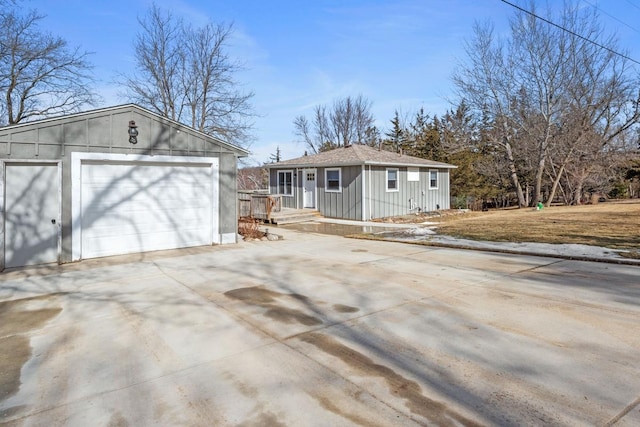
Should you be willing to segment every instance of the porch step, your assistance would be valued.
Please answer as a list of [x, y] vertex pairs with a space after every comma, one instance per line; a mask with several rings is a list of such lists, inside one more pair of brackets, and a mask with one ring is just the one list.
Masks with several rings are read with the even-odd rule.
[[270, 222], [274, 224], [280, 224], [278, 225], [304, 222], [313, 220], [321, 216], [318, 210], [304, 209], [290, 209], [284, 208], [279, 212], [272, 212], [270, 216], [271, 220]]

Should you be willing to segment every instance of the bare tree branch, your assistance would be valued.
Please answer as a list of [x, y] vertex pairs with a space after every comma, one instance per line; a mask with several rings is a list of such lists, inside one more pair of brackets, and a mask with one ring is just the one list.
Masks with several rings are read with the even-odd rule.
[[354, 97], [349, 96], [345, 98], [335, 100], [330, 111], [323, 105], [317, 105], [314, 109], [313, 121], [311, 123], [305, 116], [299, 116], [294, 119], [294, 129], [295, 133], [313, 153], [330, 150], [334, 148], [346, 146], [353, 144], [368, 144], [370, 138], [375, 138], [376, 134], [372, 130], [375, 121], [371, 112], [372, 102], [361, 95]]
[[76, 112], [88, 105], [94, 105], [98, 99], [91, 89], [93, 79], [89, 73], [92, 68], [88, 59], [90, 54], [77, 48], [70, 48], [65, 40], [39, 30], [39, 23], [44, 17], [35, 11], [29, 11], [24, 13], [22, 9], [8, 7], [13, 2], [4, 2], [5, 7], [0, 15], [0, 92], [2, 99], [0, 106], [0, 123], [13, 124], [25, 121]]
[[[511, 21], [511, 34], [505, 41], [494, 39], [491, 25], [475, 26], [475, 37], [467, 45], [468, 61], [462, 65], [453, 78], [461, 96], [477, 114], [484, 117], [489, 131], [485, 133], [502, 152], [521, 206], [536, 203], [544, 198], [550, 204], [562, 177], [574, 177], [577, 181], [572, 184], [575, 192], [580, 192], [584, 183], [597, 173], [595, 166], [616, 141], [640, 123], [637, 77], [631, 75], [628, 58], [616, 54], [616, 39], [604, 35], [596, 12], [567, 1], [561, 14], [562, 30], [536, 18], [536, 14], [516, 13]], [[526, 186], [533, 184], [533, 192], [522, 191], [521, 181]], [[528, 9], [535, 12], [535, 2], [531, 1]], [[598, 40], [596, 45], [588, 40]], [[550, 182], [544, 177], [552, 177]]]
[[210, 23], [199, 28], [188, 25], [168, 12], [164, 12], [154, 3], [144, 18], [139, 19], [141, 30], [135, 43], [137, 66], [133, 74], [124, 76], [120, 84], [125, 88], [124, 97], [131, 102], [145, 106], [166, 117], [189, 124], [195, 129], [230, 142], [246, 146], [251, 138], [253, 111], [251, 104], [253, 92], [243, 92], [234, 75], [243, 69], [240, 64], [232, 61], [226, 51], [232, 32], [232, 25]]

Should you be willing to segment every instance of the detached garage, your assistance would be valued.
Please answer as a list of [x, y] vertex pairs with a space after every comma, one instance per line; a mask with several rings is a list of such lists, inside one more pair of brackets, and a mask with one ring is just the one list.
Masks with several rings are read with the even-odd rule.
[[236, 189], [237, 159], [248, 154], [246, 150], [211, 137], [134, 105], [126, 105], [0, 128], [0, 159], [1, 165], [0, 194], [2, 205], [1, 268], [57, 262], [61, 263], [104, 256], [214, 244], [235, 243], [237, 234]]

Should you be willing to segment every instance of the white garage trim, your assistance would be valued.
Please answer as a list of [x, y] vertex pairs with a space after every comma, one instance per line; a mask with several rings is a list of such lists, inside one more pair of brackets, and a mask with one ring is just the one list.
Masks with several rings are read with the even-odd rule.
[[211, 175], [210, 189], [211, 211], [211, 224], [206, 224], [211, 231], [207, 244], [215, 244], [220, 243], [221, 239], [218, 226], [219, 222], [219, 157], [188, 157], [156, 156], [98, 153], [88, 153], [72, 152], [71, 157], [72, 238], [72, 260], [77, 261], [83, 258], [82, 243], [82, 217], [83, 213], [82, 190], [82, 177], [83, 163], [100, 164], [108, 165], [113, 164], [151, 164], [171, 166], [179, 164], [210, 167]]

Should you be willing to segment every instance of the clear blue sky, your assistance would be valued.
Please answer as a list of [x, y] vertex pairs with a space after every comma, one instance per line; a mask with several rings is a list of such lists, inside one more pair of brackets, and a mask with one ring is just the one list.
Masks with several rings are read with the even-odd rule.
[[[306, 147], [296, 140], [292, 123], [297, 115], [310, 115], [316, 104], [331, 104], [334, 99], [361, 94], [371, 100], [378, 127], [386, 130], [395, 110], [412, 114], [422, 106], [427, 113], [440, 115], [450, 107], [449, 100], [455, 96], [450, 77], [458, 61], [465, 59], [463, 40], [471, 36], [474, 21], [492, 20], [498, 31], [506, 31], [508, 19], [515, 12], [512, 7], [499, 0], [409, 0], [387, 1], [365, 0], [156, 0], [157, 5], [197, 25], [209, 22], [233, 22], [235, 30], [229, 52], [231, 57], [244, 63], [248, 69], [237, 76], [245, 88], [256, 93], [253, 103], [258, 116], [255, 120], [255, 140], [250, 147], [253, 163], [266, 162], [278, 145], [284, 159], [302, 156]], [[72, 45], [95, 53], [91, 57], [105, 106], [120, 104], [124, 101], [117, 96], [118, 88], [113, 82], [118, 73], [129, 72], [133, 64], [132, 43], [138, 31], [137, 17], [145, 14], [152, 1], [145, 0], [24, 0], [24, 6], [35, 8], [47, 16], [41, 26], [66, 39]], [[617, 31], [621, 49], [627, 49], [633, 59], [640, 61], [640, 0], [580, 0], [583, 7], [598, 8], [606, 31]], [[509, 0], [525, 8], [528, 0]]]

